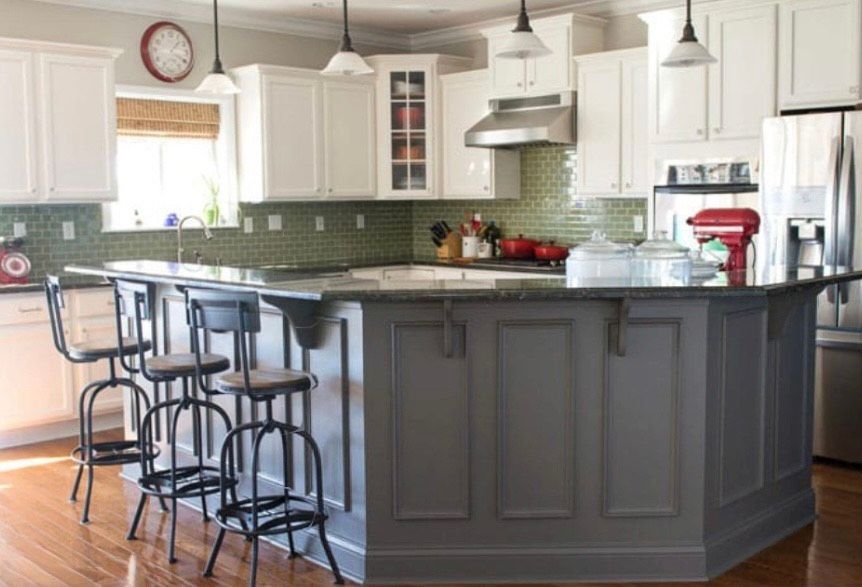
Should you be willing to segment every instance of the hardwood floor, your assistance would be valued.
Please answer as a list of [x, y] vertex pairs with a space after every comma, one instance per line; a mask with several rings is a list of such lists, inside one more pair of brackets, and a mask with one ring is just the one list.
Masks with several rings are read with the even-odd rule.
[[[81, 503], [71, 504], [66, 500], [75, 469], [67, 457], [71, 439], [0, 451], [0, 585], [16, 586], [93, 585], [244, 585], [247, 577], [250, 546], [238, 536], [227, 536], [213, 579], [200, 577], [217, 527], [213, 524], [202, 525], [199, 513], [181, 506], [179, 513], [177, 546], [179, 562], [168, 566], [165, 554], [168, 516], [160, 514], [154, 505], [145, 513], [137, 541], [125, 541], [125, 533], [138, 496], [137, 488], [117, 477], [116, 469], [97, 469], [92, 511], [92, 523], [88, 526], [79, 525]], [[817, 522], [710, 582], [691, 585], [723, 587], [767, 585], [833, 587], [862, 586], [862, 471], [816, 464], [815, 481], [819, 516]], [[301, 559], [289, 560], [283, 550], [264, 544], [261, 549], [258, 585], [331, 585], [331, 573]]]

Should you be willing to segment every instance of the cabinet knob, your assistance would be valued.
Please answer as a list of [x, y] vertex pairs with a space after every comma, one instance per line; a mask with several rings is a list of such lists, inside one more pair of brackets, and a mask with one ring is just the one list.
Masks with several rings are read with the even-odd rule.
[[850, 94], [854, 94], [854, 95], [859, 93], [859, 87], [857, 86], [851, 86], [849, 89]]
[[489, 191], [489, 186], [485, 185], [487, 186], [483, 186], [484, 191]]
[[615, 182], [611, 182], [610, 186], [612, 187], [610, 188], [616, 189], [618, 184]]
[[49, 191], [53, 192], [55, 191], [55, 187], [51, 186], [49, 189]]
[[333, 193], [334, 189], [333, 191], [333, 188], [328, 188], [328, 193], [331, 193], [329, 194]]
[[517, 87], [523, 87], [523, 83], [521, 82], [517, 82]]
[[704, 130], [702, 129], [697, 129], [696, 133], [699, 137], [700, 136], [704, 135]]
[[630, 182], [626, 182], [625, 186], [626, 188], [630, 188], [632, 187], [632, 183]]
[[318, 187], [318, 188], [315, 189], [316, 194], [317, 193], [321, 193], [322, 189]]
[[530, 81], [529, 84], [530, 86], [534, 86], [535, 85], [535, 81]]
[[30, 191], [31, 194], [36, 194], [37, 190], [34, 188], [33, 187]]
[[716, 127], [714, 128], [713, 129], [713, 133], [716, 134], [720, 134], [722, 129], [720, 127]]

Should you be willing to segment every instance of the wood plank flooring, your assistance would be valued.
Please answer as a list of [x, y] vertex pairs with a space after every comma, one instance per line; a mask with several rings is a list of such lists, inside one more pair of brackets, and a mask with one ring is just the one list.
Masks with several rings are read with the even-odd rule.
[[[125, 534], [139, 494], [136, 488], [118, 477], [114, 468], [97, 470], [90, 526], [78, 524], [82, 503], [72, 504], [66, 501], [75, 469], [67, 456], [73, 440], [65, 440], [0, 451], [0, 585], [21, 586], [207, 585], [212, 586], [245, 585], [251, 546], [240, 537], [227, 535], [214, 578], [205, 580], [200, 575], [217, 528], [213, 523], [202, 525], [199, 513], [182, 506], [179, 511], [177, 547], [179, 562], [168, 566], [165, 554], [169, 517], [159, 513], [155, 505], [146, 511], [137, 541], [125, 541]], [[745, 587], [761, 585], [835, 587], [862, 586], [862, 471], [816, 464], [815, 481], [819, 517], [815, 524], [802, 530], [709, 583], [695, 583], [691, 586]], [[320, 586], [333, 584], [331, 573], [301, 559], [289, 560], [283, 550], [262, 544], [258, 585]]]

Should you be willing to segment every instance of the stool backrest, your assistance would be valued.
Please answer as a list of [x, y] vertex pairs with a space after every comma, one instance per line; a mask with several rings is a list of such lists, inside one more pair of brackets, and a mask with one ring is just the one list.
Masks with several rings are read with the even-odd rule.
[[65, 307], [65, 301], [62, 288], [58, 277], [54, 275], [47, 275], [44, 282], [44, 287], [46, 295], [47, 307], [49, 314], [53, 341], [56, 349], [69, 360], [72, 360], [69, 355], [64, 332], [62, 312]]
[[236, 292], [208, 290], [190, 288], [185, 291], [190, 326], [218, 332], [232, 332], [240, 334], [258, 333], [261, 329], [259, 304], [257, 292]]
[[[146, 337], [143, 332], [143, 321], [155, 319], [155, 284], [122, 279], [117, 279], [114, 283], [116, 326], [118, 349], [123, 347], [123, 330], [122, 321], [123, 317], [131, 318], [130, 336], [139, 341], [145, 341]], [[123, 367], [132, 374], [140, 372], [147, 380], [154, 381], [154, 378], [146, 371], [145, 350], [143, 344], [138, 344], [138, 367], [134, 369], [121, 352], [120, 360]], [[155, 351], [155, 340], [153, 350]]]

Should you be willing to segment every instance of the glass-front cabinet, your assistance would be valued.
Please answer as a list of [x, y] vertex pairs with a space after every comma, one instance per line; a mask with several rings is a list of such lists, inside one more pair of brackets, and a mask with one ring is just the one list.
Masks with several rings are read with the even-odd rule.
[[380, 55], [367, 59], [375, 71], [378, 81], [378, 175], [379, 197], [391, 199], [437, 198], [438, 186], [439, 133], [437, 126], [439, 103], [437, 92], [437, 75], [465, 70], [471, 64], [469, 59], [438, 55]]

